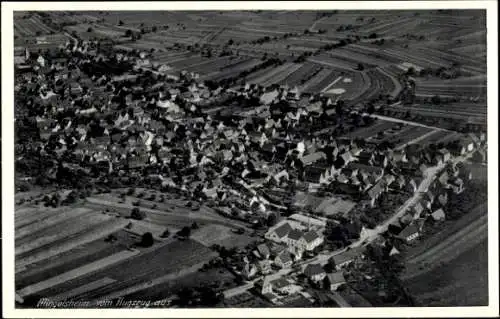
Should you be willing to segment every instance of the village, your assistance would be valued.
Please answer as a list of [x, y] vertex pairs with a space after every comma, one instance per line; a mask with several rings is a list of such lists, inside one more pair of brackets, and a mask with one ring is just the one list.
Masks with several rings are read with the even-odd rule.
[[[114, 194], [118, 204], [124, 204], [126, 196], [136, 196], [140, 189], [151, 189], [163, 194], [171, 193], [189, 202], [187, 210], [203, 215], [203, 204], [234, 226], [234, 233], [250, 233], [254, 241], [226, 256], [221, 245], [213, 246], [224, 266], [239, 279], [238, 284], [220, 291], [226, 305], [241, 305], [253, 295], [262, 299], [265, 305], [306, 307], [315, 305], [339, 307], [372, 306], [373, 298], [363, 297], [366, 284], [375, 291], [380, 304], [408, 304], [410, 298], [398, 298], [404, 291], [390, 288], [394, 275], [385, 273], [374, 260], [398, 267], [406, 247], [416, 246], [427, 227], [438, 228], [448, 215], [449, 199], [467, 192], [473, 174], [465, 162], [487, 163], [486, 133], [460, 133], [419, 126], [415, 123], [382, 119], [366, 108], [354, 107], [335, 97], [301, 92], [298, 88], [281, 85], [262, 86], [248, 83], [231, 87], [212, 81], [201, 81], [195, 72], [171, 72], [169, 66], [151, 62], [152, 51], [120, 51], [106, 46], [105, 42], [76, 39], [37, 51], [16, 48], [16, 122], [19, 128], [16, 156], [20, 167], [28, 171], [16, 188], [26, 191], [29, 184], [47, 185], [58, 182], [58, 188], [71, 190], [65, 198], [43, 197], [47, 204], [83, 200], [92, 192]], [[135, 204], [135, 220], [148, 219], [148, 209], [161, 211], [159, 197], [141, 195]], [[147, 202], [158, 202], [145, 210]], [[181, 231], [175, 236], [190, 237]]]

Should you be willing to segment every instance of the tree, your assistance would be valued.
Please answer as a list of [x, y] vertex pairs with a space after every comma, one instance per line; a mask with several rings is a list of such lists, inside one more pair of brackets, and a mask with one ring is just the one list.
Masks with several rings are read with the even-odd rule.
[[275, 225], [277, 221], [277, 216], [275, 214], [271, 213], [267, 218], [267, 225], [270, 227]]
[[439, 95], [434, 95], [433, 97], [432, 95], [431, 102], [433, 104], [439, 105], [441, 103], [441, 99]]
[[88, 33], [93, 32], [93, 28], [89, 27], [87, 30]]
[[191, 234], [191, 228], [186, 226], [184, 227], [179, 231], [177, 233], [178, 236], [183, 237], [189, 238]]
[[155, 26], [152, 27], [152, 32], [157, 32], [157, 27]]
[[163, 238], [168, 238], [170, 236], [170, 232], [168, 228], [166, 229], [165, 230], [160, 237]]
[[131, 30], [129, 28], [127, 31], [126, 29], [125, 36], [126, 37], [131, 37], [133, 34]]
[[141, 220], [145, 218], [146, 217], [145, 213], [139, 210], [140, 209], [136, 207], [132, 209], [131, 213], [131, 217], [132, 219]]
[[147, 232], [142, 235], [142, 236], [140, 245], [144, 247], [150, 247], [153, 245], [154, 241], [153, 236], [151, 232]]
[[124, 24], [124, 23], [121, 19], [118, 24], [119, 26], [123, 26]]
[[364, 65], [362, 63], [358, 63], [357, 68], [357, 70], [362, 71], [364, 70]]
[[198, 229], [199, 227], [197, 223], [195, 222], [193, 222], [191, 226], [191, 229]]

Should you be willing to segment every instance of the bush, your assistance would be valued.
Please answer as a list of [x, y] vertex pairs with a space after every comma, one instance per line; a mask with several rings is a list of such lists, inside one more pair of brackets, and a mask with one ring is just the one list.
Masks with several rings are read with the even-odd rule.
[[178, 236], [183, 237], [189, 238], [191, 234], [191, 228], [186, 226], [184, 227], [179, 231], [177, 233]]
[[145, 218], [146, 216], [146, 214], [138, 209], [137, 207], [132, 209], [131, 216], [132, 219], [141, 220]]
[[170, 232], [168, 228], [161, 234], [161, 236], [159, 237], [164, 238], [168, 238], [170, 236]]
[[143, 234], [141, 241], [141, 246], [146, 247], [150, 247], [153, 245], [154, 241], [153, 236], [151, 232], [147, 232]]

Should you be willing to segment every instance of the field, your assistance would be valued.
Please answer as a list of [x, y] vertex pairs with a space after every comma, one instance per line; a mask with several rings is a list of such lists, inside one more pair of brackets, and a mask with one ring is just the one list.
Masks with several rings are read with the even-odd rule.
[[404, 283], [409, 288], [410, 292], [417, 299], [417, 305], [434, 306], [484, 306], [488, 305], [488, 274], [487, 241], [483, 240], [480, 244], [471, 248], [452, 261], [444, 264], [425, 274], [414, 278]]
[[224, 226], [220, 225], [212, 224], [203, 227], [192, 234], [191, 238], [207, 247], [209, 247], [216, 244], [227, 247], [243, 247], [256, 240], [244, 234], [235, 234], [231, 228]]
[[49, 27], [43, 23], [38, 15], [32, 15], [32, 16], [20, 19], [16, 19], [14, 26], [14, 34], [17, 36], [25, 37], [42, 35], [54, 33], [54, 30]]
[[37, 296], [50, 296], [59, 294], [104, 278], [110, 278], [114, 280], [107, 285], [91, 290], [84, 290], [75, 298], [90, 300], [119, 292], [123, 290], [155, 279], [207, 261], [214, 256], [214, 252], [191, 240], [180, 241], [172, 240], [141, 251], [134, 251], [124, 250], [90, 263], [80, 266], [82, 270], [75, 268], [55, 277], [29, 286], [34, 288], [23, 287], [21, 291], [36, 300]]
[[[42, 297], [54, 296], [58, 299], [69, 297], [75, 299], [118, 298], [144, 290], [163, 291], [168, 287], [176, 287], [185, 282], [197, 283], [203, 275], [197, 275], [198, 269], [217, 254], [207, 247], [216, 244], [232, 247], [243, 247], [255, 240], [248, 235], [233, 233], [239, 223], [222, 217], [204, 206], [197, 212], [186, 207], [186, 202], [172, 195], [144, 189], [137, 189], [135, 194], [144, 193], [144, 197], [126, 196], [123, 200], [115, 193], [89, 197], [85, 206], [52, 208], [24, 205], [16, 211], [16, 289], [28, 306]], [[190, 226], [195, 220], [199, 227], [192, 230], [192, 239], [182, 240], [173, 238], [173, 234], [185, 226]], [[141, 221], [127, 219], [138, 198], [142, 201], [140, 209], [145, 211], [147, 218]], [[139, 244], [143, 233], [150, 231], [156, 241], [152, 247], [143, 247]], [[234, 279], [231, 274], [218, 274], [225, 286], [233, 285]], [[168, 240], [160, 237], [167, 227], [171, 234]], [[152, 195], [165, 197], [165, 202], [154, 201]], [[205, 282], [218, 276], [205, 277]]]

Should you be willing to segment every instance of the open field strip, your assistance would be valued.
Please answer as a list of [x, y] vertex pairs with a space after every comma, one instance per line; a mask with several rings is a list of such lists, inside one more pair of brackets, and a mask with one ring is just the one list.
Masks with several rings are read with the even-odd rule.
[[145, 289], [173, 280], [177, 279], [181, 277], [189, 274], [195, 272], [203, 266], [207, 262], [203, 261], [190, 266], [183, 268], [174, 272], [165, 275], [151, 280], [147, 282], [142, 282], [134, 285], [105, 295], [100, 298], [105, 299], [108, 300], [126, 296]]
[[207, 64], [210, 65], [219, 63], [221, 61], [230, 61], [230, 57], [220, 57], [212, 59], [211, 59], [198, 62], [199, 63], [190, 64], [186, 66], [182, 67], [185, 69], [189, 71], [195, 71], [196, 73], [196, 69], [202, 67], [202, 66]]
[[[143, 252], [135, 257], [126, 260], [99, 273], [98, 277], [110, 277], [116, 279], [116, 283], [82, 295], [78, 298], [85, 299], [92, 299], [113, 293], [130, 287], [148, 282], [171, 273], [174, 273], [198, 263], [206, 262], [216, 256], [217, 253], [192, 240], [181, 241], [173, 239], [169, 239], [152, 247], [147, 252]], [[90, 279], [94, 280], [97, 278], [90, 278], [86, 277], [79, 281], [81, 285]], [[67, 289], [71, 287], [67, 282], [62, 289]], [[61, 287], [56, 288], [61, 289]]]
[[424, 266], [422, 270], [420, 269], [405, 273], [402, 279], [407, 280], [418, 276], [424, 274], [430, 270], [444, 263], [449, 262], [456, 258], [463, 252], [472, 248], [487, 238], [487, 231], [488, 227], [485, 221], [488, 218], [484, 216], [479, 220], [472, 223], [462, 231], [461, 231], [447, 239], [424, 254], [407, 263], [412, 265], [406, 267], [416, 267], [420, 265]]
[[258, 65], [262, 62], [261, 61], [256, 59], [249, 59], [244, 62], [245, 63], [240, 63], [231, 68], [226, 68], [221, 71], [215, 71], [206, 75], [200, 77], [200, 80], [207, 80], [209, 79], [219, 81], [217, 80], [221, 80], [225, 78], [233, 77], [239, 75], [242, 71], [253, 68], [253, 67]]
[[288, 68], [277, 74], [276, 74], [266, 81], [262, 83], [263, 86], [267, 86], [280, 82], [296, 71], [302, 67], [302, 64], [293, 64]]
[[334, 69], [346, 70], [351, 71], [353, 70], [352, 66], [347, 64], [347, 62], [345, 63], [334, 63], [320, 60], [322, 59], [320, 58], [310, 58], [307, 60], [318, 64], [323, 65], [330, 67]]
[[[124, 230], [128, 232], [130, 232], [136, 235], [141, 236], [145, 233], [147, 232], [151, 232], [153, 236], [156, 240], [163, 241], [163, 238], [160, 237], [163, 233], [165, 231], [165, 227], [146, 221], [145, 221], [136, 220], [132, 221], [132, 227], [129, 229], [125, 228]], [[174, 233], [180, 229], [169, 228], [170, 233]]]
[[392, 82], [394, 86], [394, 89], [389, 93], [392, 97], [396, 97], [402, 90], [402, 86], [398, 79], [382, 68], [377, 68], [377, 70], [389, 78]]
[[59, 275], [38, 283], [26, 287], [16, 292], [22, 297], [34, 294], [57, 285], [68, 281], [91, 273], [125, 260], [140, 253], [136, 250], [132, 251], [126, 250], [91, 263], [84, 266], [80, 267]]
[[15, 214], [15, 228], [18, 229], [24, 226], [31, 224], [49, 217], [53, 215], [59, 214], [70, 209], [69, 207], [63, 207], [53, 208], [43, 207], [35, 207], [35, 209], [31, 209], [31, 206], [29, 209], [23, 210], [21, 216], [17, 216], [17, 208]]
[[138, 242], [130, 235], [124, 231], [118, 231], [113, 234], [119, 237], [117, 242], [107, 242], [104, 238], [100, 238], [89, 243], [77, 247], [68, 251], [43, 260], [33, 264], [29, 265], [26, 271], [16, 273], [16, 289], [20, 289], [36, 283], [95, 261], [127, 249], [128, 246]]
[[398, 150], [405, 148], [408, 145], [417, 143], [441, 131], [433, 130], [431, 131], [426, 133], [416, 138], [397, 146], [396, 147], [395, 149]]
[[108, 285], [116, 282], [116, 280], [108, 277], [104, 277], [104, 278], [94, 281], [76, 288], [54, 296], [51, 296], [50, 299], [52, 301], [58, 301], [71, 300], [71, 298], [75, 297], [83, 293], [97, 289]]
[[50, 227], [47, 227], [37, 232], [16, 240], [16, 256], [20, 255], [37, 248], [51, 243], [77, 233], [89, 227], [107, 221], [113, 217], [102, 214], [94, 213], [94, 216], [89, 216], [85, 215], [76, 217]]
[[[194, 221], [209, 223], [217, 223], [234, 227], [236, 226], [248, 228], [242, 223], [234, 220], [228, 219], [216, 214], [209, 214], [212, 210], [203, 206], [201, 210], [206, 210], [206, 213], [192, 212], [191, 210], [178, 206], [178, 211], [173, 213], [159, 210], [140, 207], [140, 210], [146, 213], [148, 219], [152, 220], [153, 222], [158, 221], [161, 219], [171, 219], [177, 222], [181, 221], [185, 226], [187, 222], [189, 226]], [[87, 200], [90, 205], [98, 207], [107, 207], [111, 209], [118, 210], [124, 214], [121, 216], [128, 216], [134, 207], [130, 204], [113, 202], [109, 200], [91, 197], [87, 198]], [[181, 213], [181, 207], [184, 213]]]
[[119, 219], [114, 219], [107, 223], [100, 223], [102, 225], [94, 226], [86, 232], [79, 236], [70, 238], [68, 240], [59, 243], [49, 248], [29, 255], [25, 257], [16, 258], [16, 273], [20, 272], [26, 269], [26, 266], [39, 261], [52, 257], [70, 250], [108, 235], [122, 229], [128, 224], [129, 220]]
[[451, 61], [440, 58], [434, 60], [427, 57], [421, 54], [415, 54], [413, 51], [409, 52], [403, 51], [403, 49], [396, 49], [384, 49], [384, 51], [394, 56], [397, 56], [401, 58], [401, 60], [405, 60], [412, 63], [423, 66], [428, 67], [432, 67], [451, 66]]
[[338, 77], [324, 88], [321, 91], [321, 93], [323, 93], [329, 90], [330, 88], [331, 87], [341, 80], [343, 77], [341, 76], [339, 77]]
[[290, 67], [292, 63], [287, 63], [273, 69], [259, 77], [248, 81], [250, 83], [260, 84], [268, 80], [277, 74], [285, 70]]
[[299, 90], [303, 91], [307, 91], [309, 88], [314, 87], [325, 79], [332, 73], [332, 69], [323, 69], [319, 72], [308, 81], [299, 87]]
[[92, 211], [91, 209], [83, 208], [75, 208], [77, 209], [67, 211], [54, 215], [42, 220], [39, 220], [37, 223], [33, 223], [20, 228], [15, 230], [15, 238], [17, 239], [22, 237], [33, 233], [43, 229], [44, 228], [72, 218], [91, 213]]

